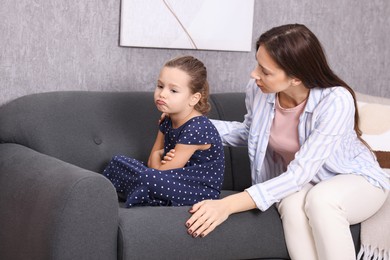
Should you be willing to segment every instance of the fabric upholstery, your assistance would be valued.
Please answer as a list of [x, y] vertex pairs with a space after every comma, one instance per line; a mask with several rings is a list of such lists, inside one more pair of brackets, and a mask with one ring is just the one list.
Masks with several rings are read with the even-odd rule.
[[0, 182], [1, 186], [0, 191], [0, 259], [92, 259], [116, 259], [118, 210], [116, 205], [112, 203], [116, 198], [115, 191], [110, 182], [100, 175], [34, 151], [26, 147], [15, 144], [0, 144]]
[[362, 137], [376, 154], [378, 161], [382, 168], [390, 168], [390, 115], [390, 99], [371, 96], [357, 93], [357, 97], [360, 116], [360, 123], [359, 125], [363, 133]]
[[[216, 230], [204, 239], [194, 239], [187, 235], [184, 224], [189, 215], [187, 207], [142, 207], [127, 209], [118, 204], [117, 195], [111, 183], [100, 174], [113, 155], [121, 154], [146, 161], [156, 136], [160, 114], [153, 105], [153, 94], [148, 92], [128, 92], [124, 93], [71, 91], [35, 94], [20, 98], [0, 107], [0, 227], [0, 259], [152, 259], [246, 259], [250, 258], [265, 259], [288, 259], [281, 222], [275, 206], [264, 212], [255, 210], [233, 215]], [[245, 147], [231, 148], [225, 146], [225, 165], [224, 195], [232, 192], [241, 191], [251, 185], [248, 154]], [[209, 118], [242, 121], [245, 113], [244, 93], [220, 93], [211, 95], [210, 101], [212, 108]], [[350, 227], [358, 249], [360, 225]]]
[[[260, 256], [267, 259], [275, 257], [283, 259], [288, 259], [288, 255], [283, 236], [283, 231], [279, 219], [274, 217], [278, 215], [275, 208], [263, 213], [256, 211], [252, 211], [241, 214], [232, 215], [227, 222], [224, 223], [207, 237], [200, 239], [195, 239], [186, 234], [185, 220], [191, 215], [188, 212], [189, 207], [179, 208], [160, 207], [158, 208], [135, 208], [130, 211], [124, 208], [120, 208], [119, 214], [120, 218], [120, 233], [122, 240], [120, 247], [123, 251], [119, 255], [124, 259], [130, 259], [135, 255], [141, 259], [252, 259]], [[155, 236], [142, 236], [144, 231], [155, 233]], [[177, 236], [170, 236], [173, 232]], [[136, 225], [132, 224], [135, 222], [139, 223]], [[243, 227], [242, 223], [247, 223]]]

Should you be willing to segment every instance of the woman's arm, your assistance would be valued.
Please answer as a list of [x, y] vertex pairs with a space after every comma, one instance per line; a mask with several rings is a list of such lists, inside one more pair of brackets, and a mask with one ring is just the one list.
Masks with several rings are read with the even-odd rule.
[[193, 215], [187, 220], [186, 225], [188, 229], [188, 233], [194, 237], [203, 237], [207, 235], [215, 229], [219, 225], [225, 221], [231, 214], [245, 211], [250, 210], [256, 208], [256, 205], [249, 194], [245, 191], [228, 196], [220, 200], [205, 200], [200, 202], [193, 205], [189, 212]]
[[248, 140], [249, 130], [253, 120], [253, 109], [255, 98], [260, 90], [256, 85], [254, 80], [250, 80], [246, 88], [245, 104], [246, 108], [246, 112], [243, 122], [232, 121], [216, 120], [211, 119], [211, 121], [215, 127], [216, 127], [224, 145], [236, 147], [239, 146], [248, 146]]
[[230, 121], [216, 120], [212, 119], [210, 120], [217, 129], [220, 136], [224, 145], [229, 146], [237, 147], [242, 146], [247, 146], [248, 144], [248, 130], [249, 128], [245, 121], [244, 122]]

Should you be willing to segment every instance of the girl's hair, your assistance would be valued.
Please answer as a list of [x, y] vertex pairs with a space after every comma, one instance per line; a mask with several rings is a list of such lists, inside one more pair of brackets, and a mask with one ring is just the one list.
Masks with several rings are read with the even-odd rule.
[[202, 62], [194, 57], [190, 56], [183, 56], [172, 59], [163, 66], [167, 67], [176, 68], [181, 70], [187, 73], [191, 77], [189, 84], [190, 89], [193, 94], [198, 92], [202, 95], [199, 101], [194, 107], [196, 110], [204, 115], [208, 113], [211, 107], [208, 101], [209, 93], [209, 85], [207, 79], [207, 72], [206, 68]]
[[324, 51], [321, 44], [317, 38], [306, 26], [299, 24], [289, 24], [276, 27], [271, 29], [260, 36], [256, 43], [257, 51], [260, 46], [264, 46], [268, 53], [278, 65], [288, 76], [297, 78], [303, 83], [306, 88], [328, 88], [338, 86], [346, 88], [351, 94], [354, 100], [355, 110], [355, 118], [354, 129], [359, 139], [369, 148], [368, 144], [361, 138], [362, 133], [359, 127], [359, 116], [355, 94], [351, 87], [349, 86], [332, 71], [328, 65]]

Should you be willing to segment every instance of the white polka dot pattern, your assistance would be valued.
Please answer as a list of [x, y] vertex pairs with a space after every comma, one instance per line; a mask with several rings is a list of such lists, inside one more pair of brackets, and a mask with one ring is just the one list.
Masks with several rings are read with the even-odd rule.
[[121, 155], [114, 156], [106, 168], [103, 173], [113, 184], [118, 192], [122, 193], [127, 197], [126, 204], [127, 207], [146, 205], [155, 206], [159, 205], [168, 206], [176, 206], [191, 205], [199, 201], [206, 199], [218, 199], [222, 185], [224, 170], [224, 155], [222, 143], [219, 135], [216, 129], [206, 116], [200, 116], [191, 119], [180, 127], [176, 129], [172, 129], [172, 124], [169, 119], [164, 121], [160, 126], [160, 130], [165, 136], [165, 153], [174, 147], [178, 143], [191, 145], [200, 144], [211, 144], [210, 148], [206, 150], [199, 150], [195, 152], [183, 168], [162, 171], [146, 167], [144, 163], [132, 158]]

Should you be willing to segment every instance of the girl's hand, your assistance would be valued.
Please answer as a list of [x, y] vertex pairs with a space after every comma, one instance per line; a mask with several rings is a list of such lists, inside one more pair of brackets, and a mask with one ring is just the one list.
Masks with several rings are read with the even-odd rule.
[[211, 232], [219, 225], [225, 221], [229, 216], [228, 207], [224, 200], [205, 200], [200, 202], [193, 205], [189, 212], [193, 214], [187, 221], [186, 224], [188, 234], [192, 235], [194, 238], [199, 236], [203, 237], [207, 235]]
[[162, 122], [163, 122], [166, 117], [169, 117], [169, 114], [165, 113], [162, 113], [158, 121], [159, 126], [161, 123]]
[[175, 155], [175, 149], [171, 149], [163, 158], [161, 161], [162, 164], [164, 164], [168, 161], [171, 161]]

